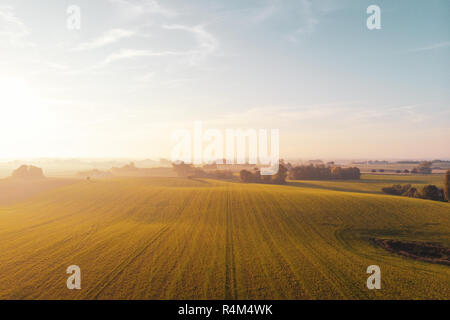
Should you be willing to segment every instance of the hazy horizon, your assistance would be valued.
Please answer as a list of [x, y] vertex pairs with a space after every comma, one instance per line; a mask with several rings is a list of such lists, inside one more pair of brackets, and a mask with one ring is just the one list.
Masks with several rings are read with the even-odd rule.
[[[59, 162], [57, 161], [66, 162], [74, 161], [87, 162], [109, 162], [144, 161], [149, 161], [158, 162], [161, 160], [166, 160], [171, 161], [169, 157], [66, 157], [39, 157], [35, 158], [0, 158], [0, 163], [23, 162], [39, 162], [52, 161]], [[280, 159], [287, 161], [321, 161], [325, 162], [330, 161], [387, 161], [391, 162], [402, 161], [442, 161], [449, 162], [450, 158], [435, 158], [431, 157], [423, 158], [393, 158], [385, 157], [363, 158], [347, 158], [309, 157], [305, 156], [291, 157], [285, 157], [281, 156]]]

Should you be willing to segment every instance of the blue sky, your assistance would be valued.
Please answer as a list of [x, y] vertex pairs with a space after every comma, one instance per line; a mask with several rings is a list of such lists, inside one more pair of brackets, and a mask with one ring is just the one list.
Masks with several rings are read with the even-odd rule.
[[[0, 157], [167, 157], [170, 153], [172, 131], [192, 127], [193, 120], [202, 120], [205, 127], [230, 128], [280, 128], [281, 155], [287, 157], [318, 158], [450, 158], [450, 149], [446, 144], [450, 137], [450, 64], [450, 1], [355, 1], [261, 0], [257, 1], [151, 0], [46, 1], [0, 0], [0, 105], [3, 121], [0, 131]], [[381, 30], [368, 30], [366, 8], [373, 3], [381, 8]], [[68, 30], [66, 25], [68, 5], [77, 5], [81, 10], [81, 30]]]

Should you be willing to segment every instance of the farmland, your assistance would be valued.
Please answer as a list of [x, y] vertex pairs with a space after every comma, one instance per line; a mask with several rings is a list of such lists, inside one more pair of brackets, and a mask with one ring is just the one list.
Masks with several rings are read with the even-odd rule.
[[[412, 241], [435, 242], [450, 248], [450, 203], [383, 195], [379, 188], [396, 183], [419, 185], [442, 182], [442, 176], [426, 176], [364, 175], [361, 181], [291, 181], [285, 186], [250, 184], [203, 179], [159, 178], [117, 178], [105, 180], [66, 182], [17, 198], [15, 202], [0, 203], [0, 298], [7, 299], [420, 299], [450, 299], [450, 270], [448, 266], [410, 259], [385, 250], [374, 243], [373, 238]], [[382, 290], [368, 290], [366, 286], [366, 267], [374, 264], [380, 266], [382, 274]], [[81, 290], [67, 290], [66, 285], [66, 267], [74, 264], [80, 266], [82, 274]]]

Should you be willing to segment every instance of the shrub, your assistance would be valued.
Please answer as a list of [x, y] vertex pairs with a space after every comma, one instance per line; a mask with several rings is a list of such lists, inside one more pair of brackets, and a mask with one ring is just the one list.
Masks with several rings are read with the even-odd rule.
[[411, 185], [408, 184], [403, 186], [398, 184], [390, 187], [386, 187], [382, 188], [382, 192], [387, 194], [394, 195], [404, 195], [411, 189]]
[[421, 191], [420, 191], [413, 187], [409, 184], [401, 186], [397, 184], [390, 187], [386, 187], [382, 188], [382, 192], [387, 194], [394, 195], [400, 195], [409, 197], [425, 199], [437, 201], [445, 201], [444, 190], [439, 188], [434, 185], [427, 185], [423, 187]]
[[403, 196], [414, 198], [420, 198], [420, 195], [417, 189], [418, 188], [412, 187], [404, 193]]

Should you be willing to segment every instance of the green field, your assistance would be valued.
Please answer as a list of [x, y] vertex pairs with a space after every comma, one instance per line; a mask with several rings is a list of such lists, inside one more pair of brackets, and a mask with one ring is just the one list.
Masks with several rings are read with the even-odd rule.
[[[296, 299], [450, 299], [450, 267], [402, 257], [376, 246], [371, 239], [379, 238], [437, 242], [450, 248], [450, 203], [391, 196], [380, 194], [380, 187], [397, 183], [409, 183], [417, 185], [442, 182], [443, 176], [426, 176], [364, 175], [361, 181], [292, 181], [286, 186], [247, 184], [209, 180], [193, 180], [177, 178], [121, 178], [106, 180], [70, 182], [0, 206], [0, 298], [7, 299]], [[66, 285], [66, 267], [74, 264], [80, 266], [82, 274], [82, 290], [67, 290]], [[366, 289], [366, 267], [374, 264], [381, 267], [382, 290]], [[0, 188], [7, 188], [6, 181]]]

